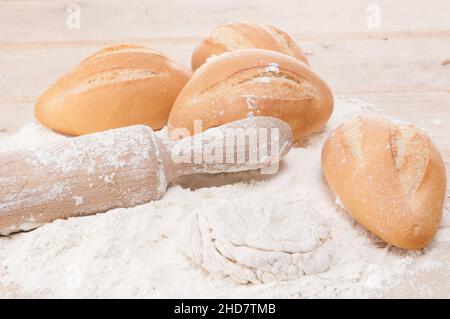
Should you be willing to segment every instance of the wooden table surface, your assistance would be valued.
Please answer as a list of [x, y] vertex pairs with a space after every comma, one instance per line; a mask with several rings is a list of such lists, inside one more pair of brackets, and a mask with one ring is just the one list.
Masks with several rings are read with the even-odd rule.
[[[300, 0], [280, 1], [258, 0], [199, 0], [183, 1], [179, 0], [75, 1], [0, 1], [0, 137], [11, 134], [25, 123], [33, 119], [33, 106], [36, 99], [54, 80], [89, 54], [105, 46], [120, 43], [139, 43], [162, 51], [185, 65], [189, 65], [192, 50], [202, 37], [212, 31], [215, 26], [226, 22], [244, 20], [280, 26], [294, 36], [308, 55], [312, 66], [331, 86], [336, 97], [355, 97], [371, 102], [386, 113], [415, 123], [431, 130], [432, 136], [444, 156], [448, 172], [450, 172], [450, 78], [450, 0], [345, 0]], [[69, 3], [75, 3], [80, 9], [80, 28], [70, 28], [67, 24]], [[379, 11], [379, 28], [373, 28], [372, 18]]]

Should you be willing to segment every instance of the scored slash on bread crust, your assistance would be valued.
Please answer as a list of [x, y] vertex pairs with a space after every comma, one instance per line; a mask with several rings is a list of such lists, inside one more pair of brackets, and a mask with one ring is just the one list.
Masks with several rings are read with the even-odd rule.
[[129, 81], [143, 80], [152, 77], [158, 76], [159, 74], [149, 70], [143, 69], [115, 69], [101, 72], [82, 78], [79, 82], [75, 83], [64, 92], [67, 94], [77, 94], [105, 85]]
[[430, 159], [427, 139], [418, 129], [411, 125], [391, 125], [391, 138], [390, 143], [392, 156], [394, 159], [395, 164], [405, 195], [410, 197], [419, 186], [425, 176], [426, 170], [429, 164]]
[[194, 121], [201, 120], [203, 130], [248, 117], [262, 115], [276, 117], [290, 124], [296, 141], [322, 128], [332, 113], [333, 107], [333, 96], [327, 84], [305, 64], [292, 57], [273, 51], [257, 49], [244, 49], [225, 53], [209, 61], [197, 70], [191, 79], [180, 93], [175, 102], [169, 117], [168, 126], [170, 133], [178, 128], [186, 128], [192, 135], [194, 131]]
[[56, 131], [70, 135], [80, 135], [120, 127], [138, 124], [143, 124], [151, 127], [155, 130], [165, 126], [171, 108], [176, 97], [191, 75], [191, 71], [177, 64], [165, 55], [161, 53], [142, 46], [132, 45], [120, 45], [101, 50], [85, 59], [70, 72], [59, 79], [38, 99], [35, 110], [36, 118], [44, 125]]
[[363, 116], [340, 125], [325, 143], [322, 152], [322, 162], [323, 172], [330, 187], [340, 199], [349, 213], [361, 224], [387, 242], [400, 248], [411, 249], [423, 248], [430, 243], [438, 228], [441, 218], [446, 188], [445, 166], [439, 152], [428, 137], [413, 125], [397, 124], [386, 118], [371, 116]]
[[292, 38], [284, 31], [279, 28], [269, 25], [265, 25], [246, 22], [226, 24], [219, 26], [196, 47], [192, 56], [192, 69], [195, 70], [205, 63], [209, 57], [230, 51], [242, 49], [256, 48], [276, 51], [282, 53], [289, 55], [308, 65], [308, 60], [300, 48]]
[[160, 55], [161, 57], [168, 58], [166, 55], [161, 52], [140, 45], [126, 44], [119, 45], [108, 47], [96, 52], [84, 59], [81, 63], [100, 57], [114, 54], [127, 53], [133, 53], [131, 52], [140, 53], [145, 53], [155, 55]]

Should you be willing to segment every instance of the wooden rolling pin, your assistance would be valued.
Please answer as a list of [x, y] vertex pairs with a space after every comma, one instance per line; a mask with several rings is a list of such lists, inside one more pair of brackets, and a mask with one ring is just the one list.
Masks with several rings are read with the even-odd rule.
[[[0, 153], [0, 234], [5, 235], [16, 232], [30, 230], [58, 219], [95, 214], [119, 207], [130, 207], [160, 198], [165, 193], [167, 186], [179, 176], [196, 173], [210, 173], [233, 172], [257, 169], [276, 163], [290, 150], [292, 142], [292, 133], [289, 125], [277, 119], [269, 117], [255, 117], [238, 121], [208, 130], [201, 134], [173, 142], [165, 142], [157, 137], [149, 127], [137, 125], [83, 136], [37, 146], [27, 149]], [[254, 139], [243, 134], [247, 132], [258, 132], [257, 145]]]

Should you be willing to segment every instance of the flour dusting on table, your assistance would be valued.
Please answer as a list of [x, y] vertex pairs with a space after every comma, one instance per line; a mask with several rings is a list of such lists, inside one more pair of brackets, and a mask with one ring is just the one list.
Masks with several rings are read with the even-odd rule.
[[[399, 286], [407, 284], [418, 274], [437, 273], [449, 277], [450, 219], [449, 212], [445, 211], [441, 227], [433, 244], [425, 250], [406, 252], [387, 245], [355, 223], [340, 206], [323, 179], [320, 166], [320, 155], [323, 142], [330, 131], [346, 118], [369, 111], [363, 102], [356, 100], [337, 100], [334, 114], [325, 131], [314, 135], [306, 147], [293, 149], [284, 160], [276, 175], [261, 175], [257, 172], [222, 174], [212, 176], [200, 175], [180, 178], [177, 185], [171, 186], [161, 200], [127, 209], [116, 209], [104, 214], [56, 221], [31, 232], [0, 238], [0, 297], [28, 296], [49, 297], [106, 297], [195, 298], [234, 297], [267, 298], [356, 297], [387, 296]], [[189, 258], [191, 229], [193, 216], [208, 214], [218, 204], [227, 206], [227, 198], [231, 199], [234, 207], [241, 205], [249, 210], [249, 205], [257, 209], [266, 206], [273, 210], [286, 208], [285, 201], [290, 198], [289, 209], [304, 214], [306, 209], [318, 212], [330, 227], [331, 237], [334, 247], [334, 258], [328, 270], [317, 274], [299, 276], [296, 280], [241, 285], [230, 279], [209, 274]], [[64, 138], [43, 128], [35, 123], [29, 123], [14, 135], [0, 140], [0, 151], [9, 150]], [[426, 286], [417, 286], [417, 293], [428, 294]]]

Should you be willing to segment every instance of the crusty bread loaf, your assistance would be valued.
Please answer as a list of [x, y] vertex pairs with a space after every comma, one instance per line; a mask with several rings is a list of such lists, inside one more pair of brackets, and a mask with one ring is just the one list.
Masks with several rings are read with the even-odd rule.
[[170, 132], [177, 128], [185, 128], [194, 135], [194, 120], [202, 120], [202, 130], [247, 117], [260, 115], [276, 117], [290, 124], [293, 131], [295, 141], [321, 128], [331, 115], [333, 108], [333, 97], [328, 85], [305, 64], [292, 57], [273, 51], [257, 49], [244, 49], [225, 53], [212, 59], [198, 69], [177, 98], [169, 116], [168, 127]]
[[204, 38], [195, 50], [192, 56], [192, 69], [195, 70], [203, 64], [211, 55], [219, 55], [225, 52], [241, 49], [256, 48], [277, 51], [294, 57], [307, 64], [308, 60], [296, 42], [291, 38], [289, 34], [279, 28], [270, 25], [266, 25], [244, 22], [225, 24], [217, 27], [208, 37]]
[[36, 118], [44, 125], [56, 131], [70, 135], [77, 135], [137, 124], [143, 124], [151, 127], [155, 130], [165, 126], [171, 108], [176, 97], [191, 75], [191, 71], [175, 63], [162, 53], [138, 45], [120, 45], [104, 49], [92, 55], [84, 60], [73, 70], [56, 81], [37, 101], [35, 111]]
[[386, 118], [370, 116], [363, 116], [342, 124], [326, 141], [322, 153], [322, 165], [324, 174], [329, 184], [353, 218], [382, 239], [395, 246], [406, 249], [419, 249], [429, 244], [437, 231], [441, 218], [446, 188], [445, 166], [439, 152], [428, 137], [413, 125], [397, 124]]

